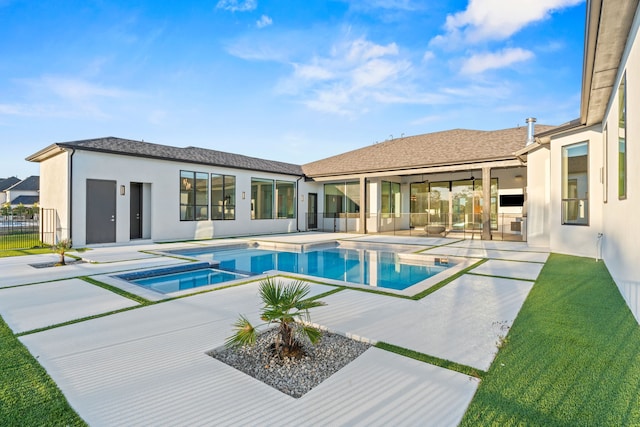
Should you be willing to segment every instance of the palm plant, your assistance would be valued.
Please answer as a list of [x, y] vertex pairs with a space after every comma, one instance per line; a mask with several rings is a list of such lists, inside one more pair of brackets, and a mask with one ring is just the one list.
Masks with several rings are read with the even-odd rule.
[[71, 239], [61, 239], [51, 247], [52, 251], [56, 252], [60, 256], [60, 260], [56, 265], [63, 266], [61, 265], [66, 265], [65, 258], [65, 253], [72, 247], [72, 243]]
[[[271, 345], [275, 353], [281, 357], [301, 357], [304, 353], [300, 344], [296, 337], [302, 335], [307, 337], [314, 344], [321, 338], [321, 331], [304, 323], [310, 321], [309, 312], [311, 308], [327, 305], [323, 301], [305, 299], [310, 290], [308, 285], [298, 281], [285, 285], [280, 282], [276, 283], [273, 278], [269, 277], [260, 283], [259, 293], [264, 305], [259, 317], [266, 323], [262, 325], [278, 324], [278, 332], [274, 341]], [[226, 340], [225, 345], [231, 347], [255, 344], [258, 334], [257, 330], [243, 314], [233, 325], [235, 333]]]

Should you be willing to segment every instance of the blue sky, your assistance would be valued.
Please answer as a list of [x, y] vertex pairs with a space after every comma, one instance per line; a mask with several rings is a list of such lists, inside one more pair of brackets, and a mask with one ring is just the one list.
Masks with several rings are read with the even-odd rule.
[[433, 1], [391, 0], [292, 1], [274, 0], [150, 1], [62, 0], [58, 1], [0, 0], [0, 140], [3, 149], [0, 158], [0, 177], [39, 174], [38, 166], [23, 159], [54, 142], [112, 136], [177, 146], [196, 146], [301, 164], [393, 138], [456, 128], [491, 130], [523, 125], [526, 117], [535, 116], [541, 124], [560, 124], [578, 117], [583, 46], [585, 3], [581, 0], [503, 0]]

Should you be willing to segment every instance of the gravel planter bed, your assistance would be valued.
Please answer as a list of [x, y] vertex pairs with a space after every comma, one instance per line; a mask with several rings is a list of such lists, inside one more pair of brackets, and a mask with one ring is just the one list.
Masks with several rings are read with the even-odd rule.
[[299, 359], [286, 358], [282, 359], [272, 355], [269, 346], [274, 340], [276, 330], [272, 329], [263, 333], [258, 337], [255, 345], [228, 349], [224, 347], [212, 350], [207, 354], [243, 372], [288, 395], [298, 398], [303, 395], [352, 361], [369, 348], [370, 344], [358, 341], [336, 334], [324, 331], [321, 340], [314, 345], [307, 341], [302, 342], [307, 355]]

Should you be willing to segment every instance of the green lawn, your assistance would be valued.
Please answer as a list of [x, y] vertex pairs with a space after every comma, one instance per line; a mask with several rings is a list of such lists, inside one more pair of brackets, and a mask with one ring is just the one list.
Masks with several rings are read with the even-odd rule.
[[20, 249], [0, 250], [0, 258], [5, 257], [9, 257], [25, 255], [45, 254], [52, 253], [52, 250], [48, 247], [44, 248]]
[[28, 232], [25, 233], [0, 234], [0, 249], [4, 250], [29, 248], [37, 247], [42, 245], [42, 242], [40, 240], [40, 234], [36, 232]]
[[588, 259], [553, 254], [545, 266], [510, 331], [506, 341], [480, 386], [462, 422], [462, 426], [493, 425], [527, 425], [562, 426], [573, 425], [606, 426], [640, 425], [640, 328], [623, 300], [603, 263]]
[[0, 316], [0, 426], [81, 426], [86, 424], [70, 406], [56, 385], [37, 361], [33, 358], [25, 347], [15, 337], [10, 329]]

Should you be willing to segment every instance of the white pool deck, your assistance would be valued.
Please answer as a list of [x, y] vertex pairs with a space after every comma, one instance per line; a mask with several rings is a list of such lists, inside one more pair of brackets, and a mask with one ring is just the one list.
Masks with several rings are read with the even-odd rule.
[[[80, 255], [91, 262], [58, 268], [33, 269], [29, 264], [53, 261], [57, 256], [47, 255], [0, 259], [0, 315], [16, 333], [127, 308], [123, 311], [19, 337], [55, 381], [79, 415], [92, 426], [141, 425], [458, 425], [480, 382], [472, 377], [372, 347], [364, 354], [298, 400], [292, 398], [204, 354], [223, 344], [240, 312], [257, 321], [259, 302], [256, 282], [143, 307], [133, 301], [77, 278], [185, 262], [144, 252], [191, 245], [187, 244], [159, 245], [145, 242], [141, 245], [97, 247]], [[374, 342], [382, 341], [486, 371], [491, 364], [506, 327], [512, 324], [550, 252], [544, 248], [533, 248], [524, 243], [504, 242], [458, 241], [453, 239], [299, 233], [290, 235], [260, 236], [255, 240], [304, 244], [339, 239], [411, 245], [430, 254], [490, 259], [419, 302], [349, 289], [322, 298], [329, 305], [313, 310], [312, 321], [328, 329]], [[314, 295], [334, 288], [327, 285], [311, 284]], [[224, 239], [196, 244], [222, 244]]]

